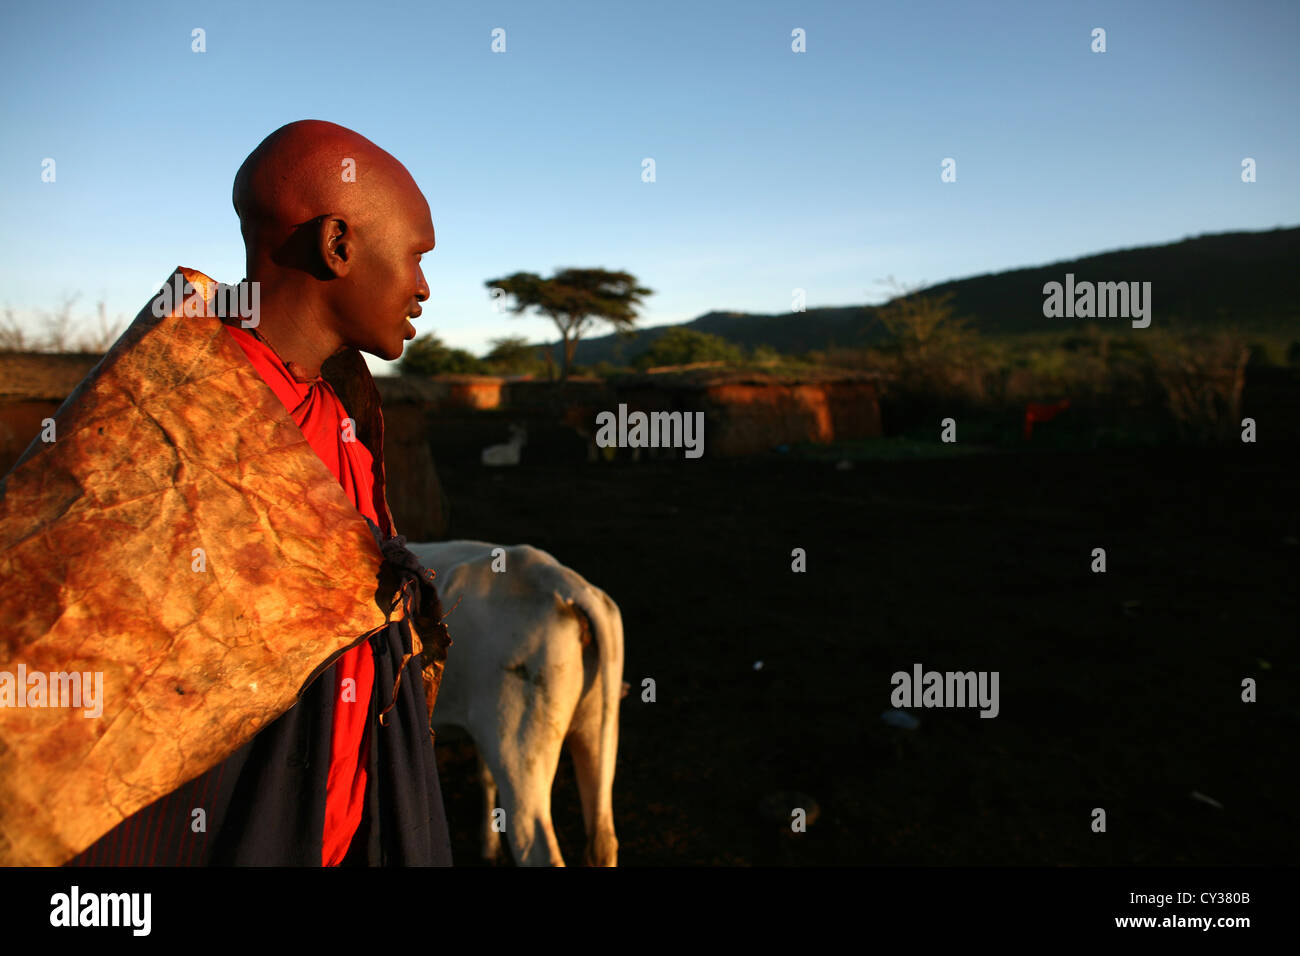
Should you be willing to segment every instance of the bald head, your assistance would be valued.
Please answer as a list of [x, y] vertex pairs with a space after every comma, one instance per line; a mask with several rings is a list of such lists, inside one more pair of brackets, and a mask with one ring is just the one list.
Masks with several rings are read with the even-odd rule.
[[349, 344], [387, 359], [399, 357], [404, 341], [415, 334], [407, 318], [420, 314], [418, 303], [429, 295], [419, 263], [421, 254], [434, 248], [434, 235], [428, 204], [409, 172], [396, 158], [353, 130], [328, 122], [307, 119], [280, 127], [259, 144], [236, 173], [232, 198], [246, 246], [247, 278], [262, 282], [262, 296], [293, 304], [294, 317], [280, 320], [281, 330], [292, 321], [298, 339], [320, 338], [323, 348]]
[[362, 226], [419, 190], [405, 167], [388, 153], [358, 133], [336, 124], [315, 120], [305, 120], [285, 125], [268, 136], [246, 159], [236, 174], [232, 198], [246, 244], [279, 246], [291, 236], [293, 230], [321, 216], [337, 213]]

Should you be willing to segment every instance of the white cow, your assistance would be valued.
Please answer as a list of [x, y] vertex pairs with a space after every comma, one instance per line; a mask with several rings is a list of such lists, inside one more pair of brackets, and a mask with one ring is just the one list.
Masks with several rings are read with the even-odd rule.
[[434, 729], [455, 725], [468, 733], [476, 745], [485, 797], [483, 856], [490, 861], [499, 854], [499, 837], [491, 826], [499, 788], [507, 838], [517, 865], [565, 865], [552, 826], [549, 798], [563, 743], [567, 742], [576, 772], [587, 838], [584, 861], [590, 865], [616, 866], [617, 848], [612, 812], [612, 790], [618, 735], [618, 710], [624, 692], [622, 619], [618, 606], [604, 593], [539, 549], [526, 545], [505, 547], [474, 540], [407, 544], [425, 566], [435, 571], [435, 582], [453, 641], [435, 708]]

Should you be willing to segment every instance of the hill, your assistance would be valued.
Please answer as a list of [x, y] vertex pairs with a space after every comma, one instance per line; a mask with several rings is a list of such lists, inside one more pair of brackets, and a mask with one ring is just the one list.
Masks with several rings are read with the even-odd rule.
[[[980, 275], [933, 285], [921, 291], [935, 295], [951, 292], [956, 313], [970, 318], [973, 329], [991, 336], [1080, 328], [1090, 320], [1045, 318], [1042, 313], [1044, 284], [1073, 273], [1076, 281], [1151, 281], [1152, 327], [1187, 329], [1231, 322], [1244, 329], [1300, 335], [1300, 227], [1259, 232], [1233, 232], [1188, 238], [1179, 242], [1111, 251], [1071, 260]], [[865, 305], [808, 309], [805, 313], [762, 314], [713, 311], [681, 325], [720, 336], [746, 348], [763, 345], [787, 353], [880, 342], [884, 330], [871, 320], [877, 307]], [[633, 337], [608, 334], [579, 342], [575, 361], [583, 366], [603, 361], [625, 364], [649, 348], [672, 324], [643, 329]], [[1096, 324], [1123, 325], [1122, 319], [1097, 319]]]

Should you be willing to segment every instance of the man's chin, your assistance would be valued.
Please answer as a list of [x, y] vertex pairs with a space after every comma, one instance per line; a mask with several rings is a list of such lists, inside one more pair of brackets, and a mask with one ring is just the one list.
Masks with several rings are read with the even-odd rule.
[[401, 358], [405, 348], [405, 339], [395, 344], [391, 344], [384, 346], [357, 346], [359, 350], [368, 354], [372, 355], [385, 361], [395, 361]]

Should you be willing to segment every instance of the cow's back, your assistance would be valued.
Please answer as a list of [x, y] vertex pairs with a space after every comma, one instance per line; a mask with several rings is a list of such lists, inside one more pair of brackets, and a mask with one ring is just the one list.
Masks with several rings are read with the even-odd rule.
[[[435, 575], [435, 582], [452, 640], [434, 719], [434, 726], [456, 725], [470, 730], [477, 721], [474, 711], [502, 698], [499, 691], [506, 674], [538, 675], [558, 668], [581, 668], [582, 625], [564, 599], [592, 587], [577, 573], [559, 563], [553, 556], [529, 545], [503, 546], [474, 540], [407, 545]], [[504, 571], [494, 569], [504, 557]], [[503, 555], [492, 554], [499, 547]]]
[[[597, 865], [617, 865], [617, 841], [613, 826], [611, 794], [617, 745], [618, 705], [622, 696], [623, 634], [620, 610], [609, 596], [549, 554], [529, 545], [502, 546], [474, 540], [407, 545], [433, 571], [452, 641], [433, 722], [434, 728], [459, 727], [468, 732], [479, 752], [487, 818], [500, 806], [515, 823], [507, 835], [516, 861], [531, 865], [564, 865], [550, 820], [549, 799], [561, 747], [567, 740], [577, 774], [588, 841], [583, 859]], [[485, 823], [484, 856], [490, 859], [498, 846], [497, 834]]]

